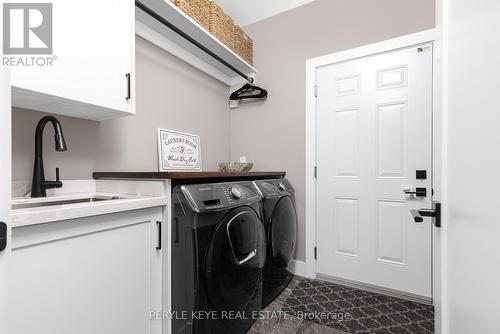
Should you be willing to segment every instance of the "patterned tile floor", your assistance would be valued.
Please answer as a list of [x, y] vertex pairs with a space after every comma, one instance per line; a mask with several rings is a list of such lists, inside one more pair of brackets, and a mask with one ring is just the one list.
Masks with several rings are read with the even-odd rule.
[[[292, 281], [282, 294], [263, 310], [267, 316], [265, 318], [257, 320], [246, 334], [352, 334], [356, 333], [391, 334], [426, 334], [433, 333], [433, 313], [432, 306], [424, 305], [327, 282], [296, 277]], [[306, 312], [339, 312], [339, 310], [351, 312], [351, 322], [326, 320], [317, 318], [311, 320], [298, 317], [297, 311]], [[330, 295], [325, 298], [320, 297]], [[369, 301], [370, 305], [366, 305]]]

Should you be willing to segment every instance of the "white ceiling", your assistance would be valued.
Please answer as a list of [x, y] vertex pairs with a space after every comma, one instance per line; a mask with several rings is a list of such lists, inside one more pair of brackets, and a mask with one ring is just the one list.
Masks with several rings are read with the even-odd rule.
[[313, 1], [315, 0], [215, 0], [222, 7], [224, 11], [234, 19], [235, 23], [241, 26], [245, 26], [289, 10]]

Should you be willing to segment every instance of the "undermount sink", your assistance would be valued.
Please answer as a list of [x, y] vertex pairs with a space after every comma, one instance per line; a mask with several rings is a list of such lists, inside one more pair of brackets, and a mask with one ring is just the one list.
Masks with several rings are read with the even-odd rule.
[[121, 199], [124, 197], [116, 196], [101, 196], [97, 197], [90, 197], [75, 199], [59, 200], [39, 202], [12, 204], [12, 210], [28, 208], [43, 207], [60, 205], [71, 204], [88, 203], [105, 201]]

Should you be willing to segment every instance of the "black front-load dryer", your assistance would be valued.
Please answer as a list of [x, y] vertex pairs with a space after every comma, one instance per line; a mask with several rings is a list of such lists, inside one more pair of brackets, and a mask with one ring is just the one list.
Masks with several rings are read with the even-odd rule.
[[297, 218], [294, 203], [294, 190], [287, 179], [275, 179], [273, 180], [262, 180], [254, 182], [263, 197], [261, 209], [266, 232], [267, 248], [267, 257], [264, 269], [263, 286], [263, 306], [265, 306], [274, 300], [286, 287], [294, 275], [288, 272], [287, 267], [292, 258], [296, 242], [297, 232]]
[[234, 334], [245, 333], [252, 324], [255, 314], [262, 308], [262, 278], [266, 255], [265, 231], [260, 216], [259, 203], [262, 198], [252, 182], [239, 182], [235, 183], [188, 185], [174, 187], [173, 194], [172, 244], [172, 305], [173, 317], [172, 321], [173, 333], [194, 334]]

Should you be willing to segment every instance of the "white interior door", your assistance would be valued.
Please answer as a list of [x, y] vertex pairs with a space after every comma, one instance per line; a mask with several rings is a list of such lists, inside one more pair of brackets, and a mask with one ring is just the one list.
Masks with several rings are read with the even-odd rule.
[[444, 66], [443, 71], [443, 135], [445, 143], [443, 150], [443, 211], [444, 217], [442, 235], [444, 277], [443, 288], [443, 334], [500, 333], [500, 318], [498, 313], [500, 297], [500, 236], [499, 201], [500, 178], [498, 174], [500, 169], [500, 101], [499, 97], [500, 71], [498, 64], [500, 57], [500, 42], [490, 34], [494, 31], [500, 31], [500, 1], [492, 0], [477, 2], [462, 0], [437, 1], [444, 6], [438, 21], [443, 23], [439, 30], [444, 32], [443, 53]]
[[[317, 157], [318, 171], [317, 270], [319, 274], [398, 291], [407, 294], [431, 298], [431, 225], [427, 218], [423, 223], [414, 223], [410, 209], [431, 208], [432, 90], [432, 44], [426, 44], [335, 64], [317, 70], [318, 95], [317, 100]], [[415, 190], [416, 187], [425, 189], [426, 197], [405, 194], [404, 189]], [[425, 171], [425, 179], [417, 178], [417, 171]]]
[[[6, 238], [6, 248], [0, 251], [0, 333], [9, 333], [7, 326], [8, 289], [7, 286], [9, 270], [9, 266], [8, 261], [10, 257], [10, 214], [11, 192], [11, 107], [10, 103], [11, 99], [9, 78], [9, 74], [6, 68], [0, 68], [0, 225], [0, 238]], [[3, 240], [0, 240], [1, 245]], [[1, 230], [5, 228], [5, 231]]]

